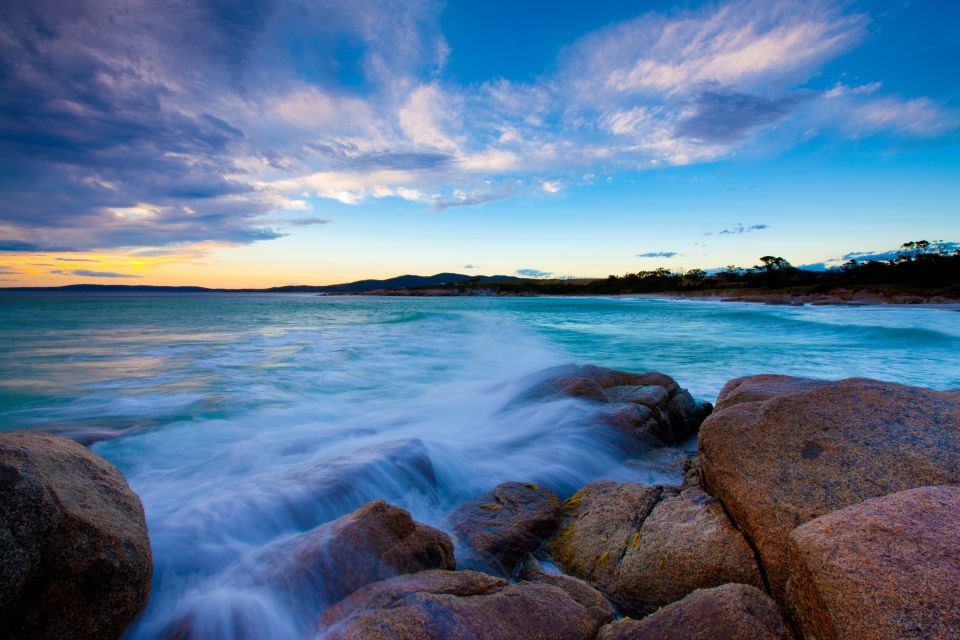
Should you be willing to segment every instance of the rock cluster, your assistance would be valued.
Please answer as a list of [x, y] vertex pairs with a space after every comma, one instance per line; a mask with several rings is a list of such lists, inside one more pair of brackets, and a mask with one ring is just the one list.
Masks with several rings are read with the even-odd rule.
[[702, 426], [699, 438], [702, 472], [707, 490], [721, 501], [737, 525], [755, 545], [776, 599], [782, 602], [787, 575], [787, 537], [797, 527], [813, 519], [867, 499], [926, 485], [960, 484], [960, 401], [954, 394], [876, 381], [854, 379], [826, 384], [818, 381], [780, 380], [773, 384], [769, 376], [735, 381], [727, 385], [718, 400], [718, 409]]
[[[345, 516], [267, 548], [246, 574], [257, 587], [281, 594], [313, 594], [299, 613], [310, 637], [338, 640], [474, 639], [691, 640], [879, 640], [891, 638], [947, 640], [960, 634], [960, 394], [860, 379], [831, 382], [765, 374], [733, 380], [724, 387], [712, 414], [667, 376], [580, 367], [554, 371], [534, 394], [575, 396], [596, 403], [617, 427], [663, 443], [681, 441], [699, 429], [699, 453], [688, 465], [680, 487], [601, 480], [582, 487], [563, 503], [547, 488], [512, 481], [454, 508], [447, 520], [469, 562], [492, 572], [457, 569], [453, 545], [447, 533], [417, 522], [404, 510], [376, 500]], [[140, 504], [116, 469], [73, 442], [38, 434], [0, 434], [0, 631], [5, 638], [117, 638], [146, 602], [150, 581], [150, 551]], [[166, 631], [167, 640], [196, 640], [210, 635], [188, 616]], [[549, 560], [570, 575], [554, 573]]]

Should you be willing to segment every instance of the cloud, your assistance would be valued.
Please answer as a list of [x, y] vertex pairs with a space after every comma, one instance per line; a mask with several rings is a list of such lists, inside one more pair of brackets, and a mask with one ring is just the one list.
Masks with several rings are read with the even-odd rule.
[[[764, 224], [756, 224], [747, 226], [741, 223], [737, 223], [729, 227], [723, 229], [716, 233], [716, 235], [740, 235], [757, 231], [768, 229], [770, 225]], [[705, 233], [706, 236], [715, 235], [712, 233]]]
[[645, 253], [637, 254], [637, 257], [650, 258], [670, 258], [683, 254], [673, 251], [660, 251], [658, 252], [649, 252]]
[[277, 223], [287, 226], [293, 226], [300, 227], [322, 225], [331, 223], [331, 220], [317, 217], [302, 217], [300, 218], [292, 218], [280, 220]]
[[95, 271], [83, 269], [76, 269], [74, 270], [52, 270], [48, 273], [60, 275], [85, 277], [102, 278], [139, 278], [143, 276], [133, 275], [107, 271]]
[[192, 243], [243, 244], [277, 239], [319, 217], [281, 218], [285, 211], [311, 212], [316, 199], [354, 205], [380, 198], [397, 198], [439, 211], [515, 197], [543, 195], [589, 181], [580, 176], [694, 163], [731, 157], [777, 128], [776, 144], [785, 147], [803, 140], [804, 132], [837, 129], [851, 135], [937, 136], [960, 127], [955, 111], [928, 98], [889, 96], [878, 83], [816, 91], [805, 86], [825, 65], [866, 38], [868, 17], [832, 1], [736, 0], [685, 11], [651, 12], [596, 30], [569, 44], [540, 76], [526, 83], [499, 78], [463, 85], [443, 72], [450, 50], [441, 30], [442, 3], [435, 0], [372, 0], [365, 2], [258, 0], [239, 10], [230, 3], [180, 0], [175, 10], [144, 0], [113, 3], [100, 0], [73, 0], [68, 11], [52, 0], [9, 0], [10, 8], [0, 13], [0, 202], [1, 252], [185, 246]]
[[58, 257], [52, 259], [58, 261], [71, 262], [100, 262], [94, 259], [74, 258], [63, 258]]
[[531, 278], [546, 278], [552, 275], [552, 272], [546, 272], [534, 269], [526, 268], [518, 269], [517, 268], [516, 273], [520, 276]]
[[476, 265], [470, 264], [469, 263], [465, 265], [462, 267], [465, 269], [473, 269], [480, 268]]
[[18, 270], [6, 267], [0, 267], [0, 274], [7, 275], [12, 275], [21, 273]]

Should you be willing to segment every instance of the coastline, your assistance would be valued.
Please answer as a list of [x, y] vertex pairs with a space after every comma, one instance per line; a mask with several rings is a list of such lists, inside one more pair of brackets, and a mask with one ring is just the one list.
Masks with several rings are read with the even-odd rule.
[[[810, 306], [852, 307], [928, 308], [955, 311], [960, 311], [960, 300], [948, 299], [938, 302], [924, 301], [920, 302], [891, 299], [861, 300], [856, 301], [848, 300], [824, 301], [817, 296], [804, 294], [789, 297], [784, 301], [769, 298], [770, 294], [760, 294], [753, 296], [725, 296], [710, 292], [670, 292], [666, 293], [618, 294], [609, 297], [620, 298], [643, 299], [685, 300], [711, 302], [736, 302], [756, 304], [763, 304], [769, 306], [791, 306], [795, 307]], [[777, 297], [781, 294], [771, 294]]]

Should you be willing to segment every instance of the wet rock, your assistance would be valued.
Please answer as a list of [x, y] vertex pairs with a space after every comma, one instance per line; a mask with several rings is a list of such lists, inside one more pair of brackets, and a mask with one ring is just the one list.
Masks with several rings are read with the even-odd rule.
[[117, 639], [148, 601], [152, 574], [152, 559], [142, 505], [117, 468], [77, 443], [64, 438], [33, 432], [0, 433], [0, 621], [0, 637], [15, 639]]
[[710, 403], [697, 401], [671, 377], [656, 372], [632, 373], [588, 365], [560, 367], [545, 371], [546, 378], [528, 393], [533, 397], [574, 397], [594, 402], [598, 404], [597, 420], [635, 437], [643, 444], [653, 446], [682, 443], [696, 433], [701, 423], [713, 408]]
[[790, 535], [789, 574], [787, 600], [805, 635], [820, 640], [879, 640], [887, 638], [937, 640], [960, 639], [960, 486], [939, 486], [918, 488], [868, 500], [815, 519], [794, 530]]
[[455, 569], [453, 544], [444, 532], [414, 521], [406, 510], [378, 500], [366, 504], [350, 514], [269, 548], [257, 564], [261, 568], [254, 581], [258, 584], [289, 593], [312, 593], [319, 603], [335, 602], [364, 585], [399, 575], [431, 569]]
[[920, 486], [960, 483], [960, 398], [950, 393], [869, 380], [851, 379], [753, 402], [721, 403], [722, 408], [705, 421], [699, 439], [703, 478], [708, 491], [722, 501], [731, 517], [756, 548], [775, 597], [782, 603], [787, 571], [787, 537], [794, 528], [820, 516], [873, 497]]
[[509, 482], [497, 486], [494, 491], [462, 504], [450, 514], [449, 519], [454, 532], [477, 552], [482, 562], [491, 565], [505, 575], [509, 575], [517, 563], [526, 553], [538, 549], [544, 539], [551, 535], [559, 524], [561, 516], [560, 502], [554, 493], [548, 489], [532, 483]]
[[763, 585], [751, 548], [726, 516], [720, 503], [695, 486], [679, 489], [631, 483], [618, 484], [606, 481], [587, 485], [565, 504], [565, 521], [560, 533], [551, 541], [548, 548], [554, 559], [568, 572], [587, 581], [603, 592], [626, 613], [642, 615], [682, 598], [696, 589], [717, 586], [732, 581]]
[[792, 640], [793, 636], [784, 621], [777, 606], [765, 593], [754, 587], [741, 584], [728, 584], [708, 589], [701, 589], [641, 620], [626, 620], [612, 623], [601, 628], [596, 640]]
[[764, 401], [779, 396], [817, 389], [832, 384], [828, 381], [771, 374], [762, 374], [733, 379], [725, 384], [717, 397], [716, 412], [741, 403], [748, 402]]
[[581, 604], [560, 587], [542, 582], [524, 582], [513, 584], [486, 574], [471, 572], [426, 571], [414, 575], [396, 578], [367, 586], [324, 612], [315, 626], [313, 637], [331, 640], [477, 640], [592, 640], [601, 624], [610, 618], [598, 619], [598, 612]]

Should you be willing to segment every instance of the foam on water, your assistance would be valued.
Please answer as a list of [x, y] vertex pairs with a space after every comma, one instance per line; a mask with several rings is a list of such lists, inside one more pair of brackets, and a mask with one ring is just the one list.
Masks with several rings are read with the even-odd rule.
[[565, 362], [592, 363], [634, 370], [662, 370], [709, 400], [726, 380], [749, 373], [773, 372], [829, 378], [866, 376], [942, 388], [960, 386], [960, 314], [928, 309], [776, 308], [742, 304], [622, 299], [425, 299], [327, 298], [299, 295], [138, 295], [0, 294], [0, 370], [0, 420], [4, 429], [43, 428], [81, 439], [119, 466], [144, 502], [155, 556], [155, 585], [150, 605], [130, 636], [153, 639], [188, 612], [207, 638], [236, 638], [243, 628], [255, 638], [300, 638], [308, 621], [296, 596], [280, 596], [250, 581], [267, 549], [378, 497], [407, 508], [420, 520], [446, 529], [445, 516], [453, 505], [507, 480], [538, 482], [566, 495], [585, 483], [602, 477], [653, 482], [677, 479], [646, 459], [628, 461], [610, 432], [590, 425], [580, 402], [523, 399], [539, 370]]

